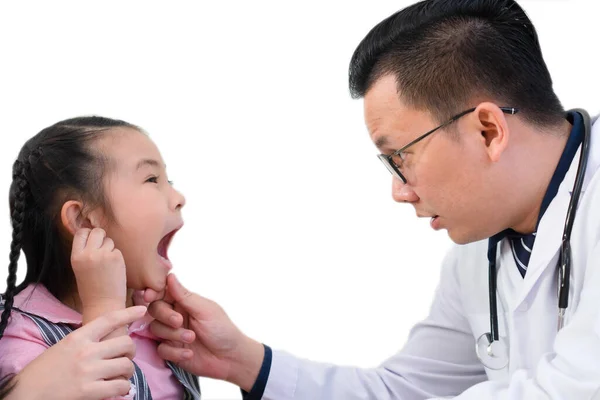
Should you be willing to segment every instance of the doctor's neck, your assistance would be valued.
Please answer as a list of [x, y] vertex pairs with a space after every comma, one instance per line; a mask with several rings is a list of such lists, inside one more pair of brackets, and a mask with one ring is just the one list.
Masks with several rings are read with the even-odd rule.
[[514, 167], [513, 183], [510, 192], [520, 194], [514, 206], [516, 211], [511, 218], [509, 227], [518, 232], [528, 234], [536, 230], [537, 224], [542, 202], [562, 154], [573, 126], [565, 119], [561, 125], [550, 128], [542, 129], [525, 125], [512, 137], [513, 141], [511, 160]]

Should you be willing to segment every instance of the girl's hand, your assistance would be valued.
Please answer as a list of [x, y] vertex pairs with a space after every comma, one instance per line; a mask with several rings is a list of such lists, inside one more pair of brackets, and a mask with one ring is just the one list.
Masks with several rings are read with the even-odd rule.
[[103, 229], [97, 228], [92, 229], [82, 228], [76, 232], [74, 236], [71, 257], [72, 266], [76, 279], [79, 295], [82, 303], [84, 324], [107, 312], [125, 308], [127, 291], [126, 282], [126, 269], [124, 260], [120, 251], [116, 249], [113, 241], [108, 237]]
[[15, 377], [16, 385], [7, 399], [55, 400], [98, 400], [127, 395], [130, 389], [129, 379], [135, 370], [132, 361], [135, 354], [135, 344], [129, 336], [121, 336], [111, 339], [102, 340], [115, 331], [122, 328], [143, 316], [147, 307], [137, 306], [105, 314], [71, 333], [58, 343], [47, 350], [29, 364]]

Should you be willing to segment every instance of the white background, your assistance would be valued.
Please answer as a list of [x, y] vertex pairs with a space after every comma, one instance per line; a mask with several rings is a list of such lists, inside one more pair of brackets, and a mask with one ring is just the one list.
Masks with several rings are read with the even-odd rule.
[[[394, 204], [390, 196], [391, 177], [376, 158], [362, 119], [362, 101], [349, 99], [346, 68], [354, 48], [373, 25], [411, 1], [354, 1], [252, 2], [240, 1], [209, 2], [102, 1], [0, 2], [0, 187], [5, 199], [0, 214], [0, 240], [6, 254], [0, 277], [5, 282], [11, 231], [7, 198], [12, 163], [24, 141], [43, 128], [62, 119], [85, 114], [98, 114], [127, 120], [146, 129], [161, 149], [176, 187], [186, 195], [188, 203], [183, 213], [187, 224], [177, 236], [169, 253], [179, 277], [193, 290], [219, 302], [245, 333], [272, 346], [315, 360], [372, 367], [401, 348], [413, 324], [426, 315], [437, 282], [441, 259], [451, 243], [444, 232], [433, 233], [427, 220], [416, 220], [412, 207]], [[599, 111], [597, 71], [597, 28], [592, 1], [522, 1], [538, 30], [544, 53], [564, 107], [588, 107], [593, 114]], [[238, 389], [226, 383], [201, 379], [204, 399], [240, 399]], [[24, 277], [25, 263], [20, 263], [19, 278]]]

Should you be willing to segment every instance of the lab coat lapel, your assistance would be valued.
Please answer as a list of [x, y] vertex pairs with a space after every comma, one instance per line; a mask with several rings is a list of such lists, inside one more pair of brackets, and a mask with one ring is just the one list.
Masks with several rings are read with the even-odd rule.
[[[581, 151], [580, 146], [555, 197], [549, 205], [539, 224], [533, 249], [521, 290], [513, 304], [514, 308], [519, 307], [544, 271], [548, 268], [556, 268], [564, 227], [566, 215], [576, 177]], [[593, 123], [591, 135], [589, 154], [585, 177], [582, 188], [582, 192], [579, 202], [581, 203], [590, 180], [600, 165], [600, 145], [598, 141], [600, 137], [600, 123]], [[582, 218], [578, 213], [577, 217]]]
[[559, 189], [555, 197], [550, 204], [539, 225], [527, 272], [523, 281], [523, 285], [514, 307], [518, 307], [527, 296], [543, 272], [548, 268], [555, 268], [557, 264], [562, 238], [563, 229], [570, 198], [569, 190], [565, 190], [565, 183], [574, 181], [567, 177]]

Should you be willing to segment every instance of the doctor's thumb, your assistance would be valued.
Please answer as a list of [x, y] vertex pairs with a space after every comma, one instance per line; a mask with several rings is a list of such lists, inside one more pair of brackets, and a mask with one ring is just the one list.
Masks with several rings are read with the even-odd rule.
[[167, 278], [167, 296], [169, 297], [191, 315], [197, 318], [206, 311], [206, 308], [209, 307], [210, 300], [204, 298], [199, 295], [188, 290], [182, 285], [174, 274], [170, 274]]

